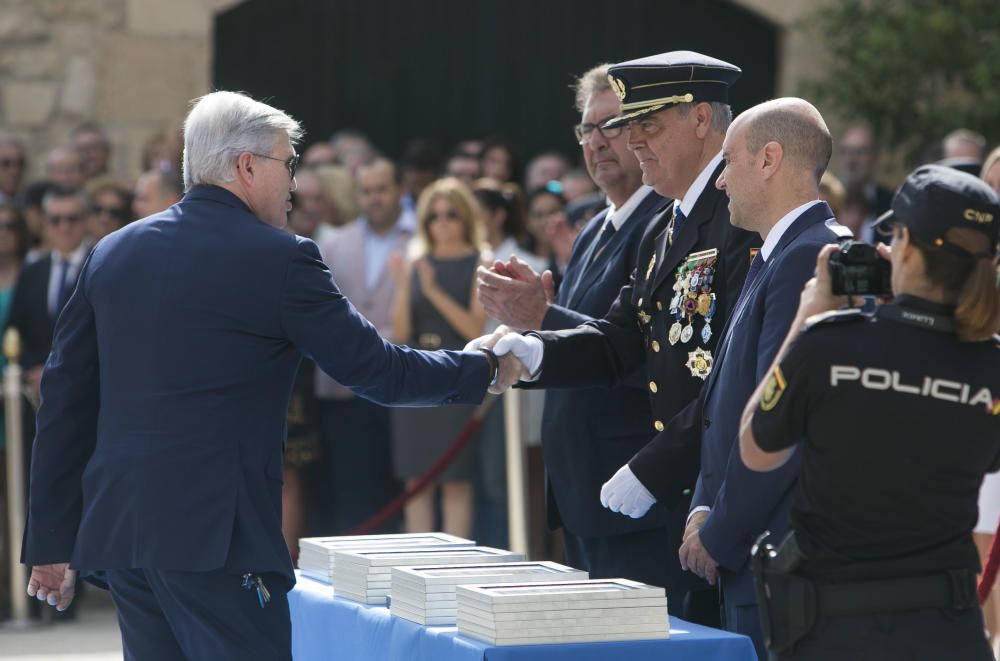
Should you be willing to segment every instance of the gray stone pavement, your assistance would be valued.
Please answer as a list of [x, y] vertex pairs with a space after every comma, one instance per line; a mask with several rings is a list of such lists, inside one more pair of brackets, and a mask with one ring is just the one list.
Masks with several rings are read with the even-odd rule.
[[114, 607], [107, 593], [98, 589], [88, 588], [82, 596], [75, 620], [34, 627], [24, 630], [13, 630], [8, 626], [0, 625], [0, 658], [4, 661], [121, 661], [123, 657], [119, 631]]

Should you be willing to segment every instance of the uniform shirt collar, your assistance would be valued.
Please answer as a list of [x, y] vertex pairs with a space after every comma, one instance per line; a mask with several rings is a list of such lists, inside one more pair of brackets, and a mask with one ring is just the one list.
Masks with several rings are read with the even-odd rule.
[[651, 186], [641, 185], [628, 199], [619, 209], [611, 202], [607, 215], [607, 219], [609, 219], [616, 231], [621, 229], [621, 228], [648, 194], [653, 190]]
[[680, 210], [686, 217], [690, 217], [692, 211], [698, 199], [709, 184], [713, 174], [722, 160], [722, 152], [720, 150], [699, 174], [682, 198], [680, 202]]
[[806, 203], [790, 211], [786, 214], [772, 227], [764, 241], [760, 251], [763, 260], [766, 262], [770, 255], [778, 244], [782, 236], [795, 221], [810, 208], [822, 201], [817, 199]]

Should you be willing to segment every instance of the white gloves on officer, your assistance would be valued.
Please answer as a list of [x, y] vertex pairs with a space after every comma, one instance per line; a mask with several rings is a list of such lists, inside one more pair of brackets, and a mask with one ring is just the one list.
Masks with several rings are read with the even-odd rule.
[[544, 346], [542, 342], [538, 337], [529, 335], [527, 336], [511, 332], [501, 337], [493, 348], [494, 353], [499, 356], [511, 353], [523, 364], [528, 374], [532, 375], [532, 378], [523, 378], [522, 381], [532, 381], [537, 379], [543, 356]]
[[656, 502], [655, 498], [636, 477], [626, 463], [603, 485], [600, 494], [600, 499], [603, 506], [611, 510], [633, 518], [642, 518]]

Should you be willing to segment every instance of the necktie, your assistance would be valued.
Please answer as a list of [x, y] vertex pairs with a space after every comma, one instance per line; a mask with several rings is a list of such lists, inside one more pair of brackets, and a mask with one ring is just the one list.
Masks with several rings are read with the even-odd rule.
[[677, 237], [682, 226], [686, 218], [679, 206], [679, 204], [675, 204], [673, 215], [673, 222], [670, 237], [670, 244]]
[[759, 250], [754, 257], [749, 268], [745, 282], [738, 299], [734, 310], [738, 309], [740, 304], [744, 299], [762, 268], [764, 264], [764, 260]]
[[55, 306], [52, 317], [57, 317], [64, 306], [69, 293], [68, 288], [69, 262], [66, 260], [59, 260], [58, 264], [59, 268], [55, 301]]
[[616, 232], [613, 222], [607, 221], [595, 244], [595, 248], [590, 262], [593, 262], [597, 258]]

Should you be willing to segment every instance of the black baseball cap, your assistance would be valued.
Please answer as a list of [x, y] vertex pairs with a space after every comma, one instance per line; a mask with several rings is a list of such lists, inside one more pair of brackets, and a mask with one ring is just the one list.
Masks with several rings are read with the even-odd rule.
[[879, 234], [890, 235], [893, 223], [902, 223], [918, 238], [925, 242], [940, 245], [952, 245], [943, 239], [945, 232], [954, 227], [973, 229], [986, 235], [990, 241], [990, 255], [995, 255], [1000, 234], [1000, 198], [986, 183], [976, 177], [953, 168], [939, 165], [923, 165], [910, 174], [894, 195], [890, 209], [877, 220], [875, 228]]

